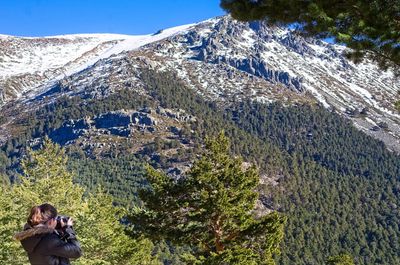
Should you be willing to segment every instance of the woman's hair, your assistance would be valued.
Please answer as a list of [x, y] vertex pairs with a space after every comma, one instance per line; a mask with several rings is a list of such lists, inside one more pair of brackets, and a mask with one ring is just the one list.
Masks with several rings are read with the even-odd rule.
[[57, 217], [57, 211], [55, 207], [47, 203], [41, 205], [32, 207], [27, 222], [31, 227], [35, 226], [39, 224], [42, 224], [53, 218]]

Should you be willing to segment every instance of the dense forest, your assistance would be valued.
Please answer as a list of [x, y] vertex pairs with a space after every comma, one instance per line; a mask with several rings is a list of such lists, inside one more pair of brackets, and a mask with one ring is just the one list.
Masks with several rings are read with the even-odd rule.
[[[91, 116], [113, 110], [142, 108], [146, 106], [183, 109], [197, 118], [196, 122], [187, 123], [187, 129], [180, 132], [182, 136], [190, 140], [192, 148], [173, 157], [167, 157], [163, 160], [152, 160], [156, 148], [146, 148], [147, 152], [132, 154], [120, 152], [96, 160], [86, 154], [76, 146], [67, 146], [67, 153], [70, 157], [68, 167], [75, 175], [75, 181], [93, 190], [100, 184], [113, 195], [117, 204], [132, 206], [142, 203], [137, 195], [138, 189], [146, 186], [143, 163], [148, 160], [155, 168], [164, 168], [171, 159], [192, 161], [202, 150], [203, 140], [208, 135], [215, 135], [222, 130], [231, 140], [231, 153], [243, 156], [246, 161], [256, 164], [260, 169], [262, 175], [277, 178], [278, 186], [260, 185], [258, 189], [262, 194], [264, 204], [288, 217], [280, 256], [275, 257], [278, 264], [323, 264], [329, 256], [349, 252], [359, 264], [400, 264], [400, 230], [399, 226], [400, 184], [400, 157], [387, 150], [382, 143], [357, 130], [346, 120], [334, 113], [317, 106], [302, 105], [284, 106], [279, 103], [265, 104], [249, 101], [239, 102], [210, 102], [186, 87], [170, 74], [144, 70], [142, 76], [148, 92], [147, 97], [138, 97], [134, 91], [126, 89], [101, 100], [63, 97], [38, 110], [30, 117], [19, 121], [20, 133], [3, 145], [0, 154], [0, 175], [5, 176], [4, 181], [18, 182], [21, 169], [19, 165], [20, 158], [24, 155], [29, 140], [51, 134], [54, 129], [60, 127], [65, 120]], [[179, 264], [180, 247], [178, 251], [172, 246], [164, 242], [157, 246], [165, 264]]]
[[[325, 251], [334, 252], [340, 249], [351, 251], [361, 264], [395, 264], [399, 262], [399, 237], [398, 218], [400, 162], [399, 157], [387, 151], [383, 144], [361, 133], [344, 120], [336, 115], [319, 108], [313, 109], [307, 106], [301, 106], [302, 110], [299, 114], [299, 107], [284, 108], [280, 106], [244, 103], [234, 111], [238, 126], [266, 140], [272, 139], [291, 154], [290, 177], [285, 179], [282, 184], [285, 189], [282, 194], [272, 197], [282, 210], [291, 216], [285, 239], [288, 250], [299, 249], [295, 252], [283, 251], [280, 264], [287, 264], [301, 259], [310, 264], [314, 263], [322, 245]], [[292, 254], [297, 252], [300, 256]]]

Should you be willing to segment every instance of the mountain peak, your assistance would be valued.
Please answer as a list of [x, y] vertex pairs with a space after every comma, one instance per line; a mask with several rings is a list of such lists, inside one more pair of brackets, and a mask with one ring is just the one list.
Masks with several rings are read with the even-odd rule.
[[[153, 34], [134, 36], [114, 34], [84, 34], [48, 37], [44, 38], [12, 38], [0, 39], [0, 45], [6, 48], [0, 50], [0, 99], [4, 102], [17, 97], [32, 99], [43, 93], [49, 96], [49, 92], [57, 84], [67, 87], [70, 94], [78, 95], [82, 93], [88, 96], [108, 95], [116, 92], [128, 82], [135, 84], [134, 88], [140, 90], [140, 68], [149, 68], [172, 72], [187, 85], [208, 99], [226, 104], [233, 101], [249, 99], [266, 102], [283, 101], [289, 104], [295, 102], [317, 102], [327, 108], [335, 110], [352, 120], [358, 128], [385, 141], [391, 148], [400, 150], [400, 117], [393, 108], [393, 101], [397, 96], [400, 85], [390, 72], [383, 72], [375, 65], [368, 61], [355, 65], [344, 56], [345, 47], [310, 38], [304, 38], [283, 27], [271, 26], [264, 22], [237, 22], [227, 15], [197, 23], [161, 30]], [[373, 130], [381, 123], [389, 124], [385, 130]], [[367, 115], [352, 115], [365, 109], [369, 110]]]
[[163, 30], [158, 34], [136, 35], [110, 34], [75, 34], [40, 37], [19, 37], [3, 35], [0, 38], [0, 104], [19, 97], [24, 93], [29, 92], [47, 82], [51, 83], [64, 77], [80, 71], [92, 65], [100, 60], [122, 52], [136, 49], [147, 44], [161, 40], [188, 29], [196, 24], [190, 24], [170, 28]]

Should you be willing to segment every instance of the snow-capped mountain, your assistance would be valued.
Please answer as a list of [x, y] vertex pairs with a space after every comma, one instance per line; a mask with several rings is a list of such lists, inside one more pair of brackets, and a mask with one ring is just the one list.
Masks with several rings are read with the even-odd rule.
[[39, 38], [21, 37], [16, 37], [4, 35], [0, 35], [0, 105], [12, 99], [20, 97], [25, 92], [31, 92], [37, 90], [41, 86], [44, 90], [50, 86], [49, 81], [56, 81], [87, 68], [103, 58], [107, 58], [114, 54], [135, 49], [149, 43], [157, 41], [182, 31], [192, 25], [185, 25], [168, 29], [157, 34], [141, 35], [135, 36], [116, 34], [86, 34], [64, 35]]
[[40, 105], [43, 98], [55, 98], [65, 94], [85, 98], [96, 98], [105, 97], [123, 88], [132, 88], [145, 96], [146, 88], [141, 81], [141, 70], [145, 68], [174, 72], [187, 85], [208, 99], [223, 104], [227, 104], [248, 98], [265, 102], [280, 100], [288, 104], [299, 102], [318, 103], [351, 119], [358, 128], [385, 142], [390, 149], [400, 151], [400, 116], [393, 107], [393, 103], [398, 97], [400, 82], [389, 72], [382, 72], [371, 61], [355, 65], [343, 55], [345, 47], [298, 36], [288, 29], [267, 25], [261, 22], [245, 23], [234, 21], [228, 15], [198, 23], [164, 30], [151, 35], [135, 36], [104, 34], [71, 35], [41, 38], [22, 38], [7, 36], [0, 37], [0, 101], [4, 104], [13, 100], [15, 106], [26, 109]]

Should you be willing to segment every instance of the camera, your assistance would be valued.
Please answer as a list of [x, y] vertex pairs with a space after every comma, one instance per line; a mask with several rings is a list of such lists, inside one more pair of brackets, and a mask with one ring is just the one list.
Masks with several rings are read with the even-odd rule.
[[66, 227], [62, 227], [62, 223], [66, 226], [67, 223], [70, 218], [71, 217], [65, 216], [57, 216], [56, 218], [57, 224], [55, 228], [55, 229], [60, 230], [61, 230]]

